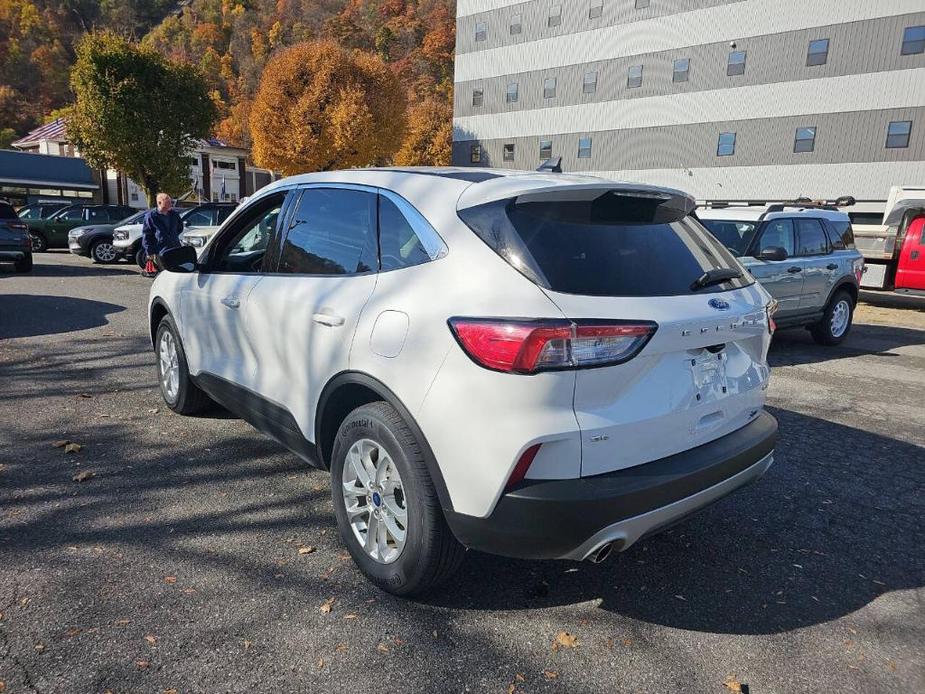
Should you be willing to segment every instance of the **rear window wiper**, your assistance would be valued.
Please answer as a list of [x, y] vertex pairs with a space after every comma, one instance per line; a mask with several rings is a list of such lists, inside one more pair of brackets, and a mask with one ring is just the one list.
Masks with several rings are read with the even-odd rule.
[[721, 268], [717, 269], [712, 269], [704, 273], [693, 282], [690, 287], [691, 291], [695, 291], [699, 289], [719, 284], [731, 280], [740, 278], [743, 274], [739, 271], [732, 268]]

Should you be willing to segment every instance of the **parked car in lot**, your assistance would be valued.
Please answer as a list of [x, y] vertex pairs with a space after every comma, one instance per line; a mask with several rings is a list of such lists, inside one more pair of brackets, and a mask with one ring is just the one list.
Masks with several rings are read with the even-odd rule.
[[[141, 223], [146, 210], [138, 211], [126, 218], [113, 223], [92, 225], [77, 227], [68, 232], [68, 245], [71, 253], [90, 258], [96, 263], [108, 264], [115, 263], [123, 257], [122, 252], [114, 246], [114, 230], [121, 226]], [[133, 256], [130, 260], [134, 260]]]
[[[199, 232], [200, 228], [204, 229], [209, 235], [220, 226], [236, 207], [238, 203], [222, 203], [214, 202], [187, 208], [178, 208], [178, 212], [183, 220], [186, 231], [181, 234], [181, 242], [189, 231]], [[114, 232], [114, 247], [127, 258], [134, 258], [139, 267], [144, 267], [146, 259], [142, 247], [142, 221], [133, 224], [123, 225], [116, 228]]]
[[716, 238], [734, 254], [749, 271], [780, 304], [775, 318], [778, 328], [806, 326], [819, 344], [834, 345], [843, 341], [850, 331], [861, 277], [864, 270], [864, 259], [855, 247], [849, 216], [834, 206], [802, 203], [793, 205], [737, 206], [699, 209], [696, 215]]
[[69, 205], [71, 203], [63, 202], [40, 202], [28, 204], [18, 209], [17, 213], [21, 219], [29, 220], [36, 219], [44, 219], [56, 212]]
[[896, 186], [891, 189], [884, 214], [877, 224], [865, 224], [861, 231], [856, 231], [856, 243], [867, 264], [861, 285], [864, 289], [891, 290], [897, 293], [925, 297], [925, 187]]
[[136, 211], [130, 207], [117, 205], [76, 204], [66, 206], [43, 219], [26, 219], [30, 232], [34, 252], [41, 252], [51, 248], [68, 248], [68, 232], [75, 227], [91, 224], [112, 222], [124, 219]]
[[10, 204], [4, 201], [0, 201], [0, 261], [13, 263], [17, 272], [31, 272], [33, 262], [32, 255], [32, 246], [28, 227], [20, 218]]
[[420, 168], [328, 172], [285, 178], [261, 189], [231, 216], [198, 258], [190, 246], [168, 251], [150, 294], [149, 319], [161, 393], [171, 410], [190, 415], [216, 400], [332, 476], [332, 496], [339, 533], [361, 571], [382, 589], [405, 596], [423, 592], [453, 572], [467, 547], [507, 556], [598, 561], [761, 476], [772, 463], [777, 424], [763, 409], [769, 375], [766, 356], [772, 334], [771, 297], [692, 216], [695, 201], [678, 191], [575, 175], [489, 170]]

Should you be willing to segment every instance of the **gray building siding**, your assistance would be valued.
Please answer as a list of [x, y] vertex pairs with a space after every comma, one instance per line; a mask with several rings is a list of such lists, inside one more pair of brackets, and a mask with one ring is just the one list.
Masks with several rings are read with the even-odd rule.
[[[486, 12], [462, 17], [457, 21], [456, 53], [460, 54], [504, 46], [531, 42], [539, 39], [571, 34], [687, 12], [746, 0], [659, 0], [652, 2], [648, 8], [635, 9], [635, 0], [603, 0], [602, 17], [589, 20], [590, 0], [533, 0]], [[561, 20], [559, 26], [547, 27], [549, 10], [554, 5], [561, 5]], [[520, 14], [522, 19], [521, 34], [510, 35], [510, 24], [512, 16]], [[486, 22], [487, 32], [486, 41], [475, 41], [476, 22]]]
[[[455, 85], [454, 113], [457, 117], [693, 92], [745, 86], [925, 67], [925, 54], [901, 56], [900, 49], [903, 33], [906, 27], [925, 23], [925, 11], [913, 14], [748, 38], [737, 42], [737, 50], [747, 51], [746, 71], [743, 75], [726, 76], [729, 43], [715, 43], [578, 65], [571, 65], [488, 79], [460, 82]], [[809, 41], [828, 37], [830, 42], [827, 64], [806, 66]], [[690, 58], [689, 81], [676, 83], [672, 81], [673, 63], [676, 58]], [[637, 88], [627, 88], [628, 69], [636, 65], [643, 65], [643, 84]], [[598, 72], [596, 92], [587, 94], [583, 92], [583, 77], [586, 72]], [[556, 98], [543, 98], [543, 84], [546, 77], [556, 77]], [[506, 88], [511, 81], [518, 84], [518, 102], [506, 103]], [[483, 90], [482, 106], [472, 106], [472, 92], [477, 89]]]
[[[540, 140], [552, 140], [552, 156], [562, 156], [563, 171], [607, 171], [677, 168], [726, 167], [766, 165], [824, 164], [847, 162], [925, 161], [925, 107], [829, 114], [811, 114], [785, 118], [726, 121], [677, 126], [604, 131], [481, 141], [472, 140], [453, 142], [453, 161], [461, 165], [470, 164], [471, 145], [478, 144], [481, 148], [481, 160], [478, 165], [517, 169], [535, 169], [540, 163], [539, 146]], [[887, 128], [890, 121], [913, 121], [908, 148], [886, 148]], [[793, 152], [796, 128], [816, 127], [814, 152], [798, 153]], [[723, 132], [736, 132], [735, 153], [731, 156], [717, 157], [718, 135]], [[592, 137], [591, 158], [578, 159], [577, 155], [579, 137]], [[514, 144], [515, 156], [513, 163], [502, 161], [504, 144]]]

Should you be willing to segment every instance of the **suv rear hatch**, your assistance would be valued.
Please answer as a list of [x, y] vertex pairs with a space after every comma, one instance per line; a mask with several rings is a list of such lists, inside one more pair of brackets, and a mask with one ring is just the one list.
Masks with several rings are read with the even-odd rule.
[[701, 445], [738, 429], [756, 417], [764, 402], [769, 370], [765, 360], [772, 333], [767, 308], [770, 298], [729, 253], [690, 215], [696, 203], [683, 193], [659, 188], [583, 180], [577, 185], [564, 185], [571, 177], [563, 177], [553, 185], [530, 178], [522, 191], [512, 191], [515, 181], [508, 179], [496, 196], [485, 190], [465, 191], [458, 204], [459, 217], [484, 241], [520, 272], [537, 284], [577, 327], [613, 320], [657, 324], [654, 334], [632, 358], [607, 365], [577, 368], [573, 407], [581, 430], [582, 454], [581, 475], [589, 476], [638, 465]]

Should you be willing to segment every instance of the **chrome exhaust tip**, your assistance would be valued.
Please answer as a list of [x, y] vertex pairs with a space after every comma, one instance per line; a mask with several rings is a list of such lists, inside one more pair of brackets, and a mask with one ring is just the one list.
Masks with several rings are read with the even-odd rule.
[[596, 564], [605, 561], [610, 555], [613, 548], [613, 542], [609, 542], [604, 544], [589, 555], [588, 560]]

